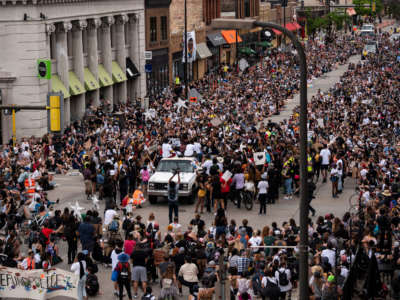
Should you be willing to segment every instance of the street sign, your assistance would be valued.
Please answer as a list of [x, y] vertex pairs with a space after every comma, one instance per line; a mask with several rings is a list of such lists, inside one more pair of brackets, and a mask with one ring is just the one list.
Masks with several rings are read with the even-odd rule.
[[152, 60], [152, 51], [145, 51], [145, 60]]
[[44, 60], [40, 59], [38, 60], [37, 61], [37, 65], [38, 77], [41, 79], [51, 79], [51, 61], [49, 60]]
[[145, 72], [147, 73], [151, 73], [152, 71], [152, 64], [148, 63], [146, 63], [145, 66]]

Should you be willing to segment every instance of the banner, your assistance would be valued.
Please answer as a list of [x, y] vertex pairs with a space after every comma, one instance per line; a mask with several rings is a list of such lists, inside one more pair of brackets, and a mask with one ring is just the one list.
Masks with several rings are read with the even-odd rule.
[[[196, 42], [195, 31], [189, 31], [191, 32], [187, 32], [187, 62], [190, 63], [194, 62], [196, 59], [196, 49], [197, 51]], [[183, 33], [183, 47], [182, 62], [185, 63], [185, 37]]]
[[43, 270], [32, 270], [28, 271], [11, 268], [2, 267], [0, 271], [0, 298], [13, 298], [26, 299], [41, 300], [50, 299], [54, 297], [61, 296], [77, 299], [77, 288], [79, 279], [78, 276], [73, 273], [59, 269], [51, 270], [47, 272]]

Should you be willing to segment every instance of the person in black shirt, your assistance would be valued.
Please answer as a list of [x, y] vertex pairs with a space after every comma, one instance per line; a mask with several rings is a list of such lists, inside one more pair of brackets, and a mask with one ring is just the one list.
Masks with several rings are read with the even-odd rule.
[[146, 291], [147, 281], [147, 274], [146, 265], [148, 257], [147, 253], [146, 252], [143, 248], [144, 245], [142, 243], [138, 242], [135, 249], [132, 253], [131, 255], [132, 265], [132, 277], [134, 293], [134, 298], [137, 298], [138, 286], [139, 281], [143, 282], [142, 283], [142, 289]]
[[205, 236], [206, 235], [206, 231], [204, 230], [205, 224], [205, 223], [201, 218], [200, 214], [196, 214], [194, 219], [191, 220], [190, 225], [195, 226], [197, 226], [197, 236], [200, 238]]

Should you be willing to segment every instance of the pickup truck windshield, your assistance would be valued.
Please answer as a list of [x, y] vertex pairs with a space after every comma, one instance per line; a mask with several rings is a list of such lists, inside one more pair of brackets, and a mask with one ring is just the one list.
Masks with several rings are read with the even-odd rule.
[[194, 168], [191, 161], [187, 160], [164, 160], [159, 163], [157, 170], [159, 172], [171, 172], [173, 173], [177, 168], [181, 172], [185, 172], [192, 173], [194, 172]]

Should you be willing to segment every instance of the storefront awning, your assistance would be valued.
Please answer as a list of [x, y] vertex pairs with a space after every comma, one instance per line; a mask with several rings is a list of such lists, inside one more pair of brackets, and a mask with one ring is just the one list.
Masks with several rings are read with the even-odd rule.
[[51, 78], [52, 91], [55, 92], [60, 92], [63, 94], [64, 98], [69, 98], [70, 96], [70, 94], [68, 90], [64, 85], [61, 80], [59, 76], [54, 74]]
[[84, 87], [81, 83], [77, 76], [73, 71], [69, 71], [69, 87], [71, 95], [79, 95], [85, 92], [87, 92], [86, 91]]
[[102, 64], [99, 64], [98, 69], [99, 80], [101, 87], [104, 87], [109, 86], [113, 84], [111, 77], [108, 72], [107, 72]]
[[296, 28], [298, 30], [302, 28], [297, 22], [292, 22], [292, 23]]
[[217, 33], [211, 33], [207, 35], [208, 40], [209, 40], [214, 47], [217, 47], [226, 43], [224, 38], [223, 37], [220, 32], [215, 32]]
[[248, 32], [253, 33], [258, 32], [262, 30], [262, 27], [257, 27], [250, 29], [250, 31]]
[[99, 82], [97, 81], [95, 77], [89, 69], [90, 68], [84, 68], [84, 77], [85, 87], [87, 91], [92, 91], [100, 88]]
[[271, 47], [272, 44], [270, 42], [266, 41], [261, 41], [256, 43], [258, 44], [256, 45], [263, 47]]
[[112, 64], [112, 75], [114, 82], [115, 83], [119, 83], [127, 80], [127, 78], [125, 74], [126, 73], [122, 71], [122, 69], [116, 61], [113, 61]]
[[286, 26], [284, 27], [290, 31], [296, 31], [297, 29], [297, 27], [292, 23], [288, 23], [285, 25]]
[[248, 47], [242, 47], [244, 48], [239, 48], [239, 52], [248, 55], [256, 54], [256, 52], [252, 49]]
[[350, 16], [356, 15], [356, 12], [354, 8], [347, 8], [346, 13]]
[[282, 32], [276, 29], [272, 29], [273, 32], [277, 35], [281, 35], [282, 33]]
[[[221, 33], [224, 38], [228, 44], [235, 44], [236, 42], [236, 31], [234, 30], [222, 30]], [[238, 43], [242, 42], [242, 40], [238, 33], [237, 35], [237, 41]]]
[[199, 59], [204, 59], [212, 56], [212, 54], [206, 44], [207, 43], [198, 43], [197, 46], [197, 55], [201, 58]]
[[136, 77], [140, 76], [140, 73], [132, 60], [128, 57], [126, 57], [126, 75], [128, 79], [136, 78]]

